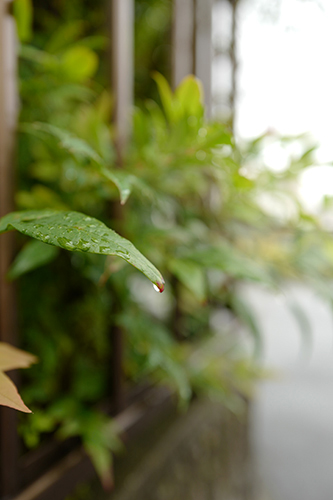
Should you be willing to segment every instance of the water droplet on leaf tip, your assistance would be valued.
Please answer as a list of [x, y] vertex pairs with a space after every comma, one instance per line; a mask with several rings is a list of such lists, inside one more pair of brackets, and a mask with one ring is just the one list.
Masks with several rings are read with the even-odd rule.
[[164, 279], [163, 282], [159, 282], [155, 283], [157, 284], [153, 283], [153, 287], [156, 292], [161, 293], [164, 291]]

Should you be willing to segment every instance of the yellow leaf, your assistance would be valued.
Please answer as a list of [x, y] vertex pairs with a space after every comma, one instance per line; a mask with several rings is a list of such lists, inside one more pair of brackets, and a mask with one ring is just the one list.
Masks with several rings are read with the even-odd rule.
[[6, 371], [19, 368], [27, 368], [32, 364], [37, 362], [37, 358], [31, 354], [27, 353], [8, 344], [0, 341], [0, 371]]
[[15, 386], [11, 380], [4, 373], [0, 372], [0, 405], [6, 406], [27, 413], [31, 413], [31, 411], [23, 402]]

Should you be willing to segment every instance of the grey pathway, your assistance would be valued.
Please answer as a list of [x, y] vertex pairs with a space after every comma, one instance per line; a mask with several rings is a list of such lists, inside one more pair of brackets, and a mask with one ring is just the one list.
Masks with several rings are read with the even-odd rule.
[[282, 296], [275, 296], [259, 288], [244, 289], [244, 295], [256, 310], [264, 335], [265, 350], [264, 359], [265, 365], [275, 369], [275, 377], [260, 384], [253, 409], [252, 422], [252, 436], [258, 470], [265, 490], [264, 498], [268, 500], [333, 500], [333, 329], [332, 316], [327, 306], [309, 290], [295, 286], [289, 288], [287, 295], [292, 296], [307, 313], [311, 322], [313, 333], [313, 345], [309, 357], [302, 356], [302, 343], [296, 321], [286, 306], [286, 298]]

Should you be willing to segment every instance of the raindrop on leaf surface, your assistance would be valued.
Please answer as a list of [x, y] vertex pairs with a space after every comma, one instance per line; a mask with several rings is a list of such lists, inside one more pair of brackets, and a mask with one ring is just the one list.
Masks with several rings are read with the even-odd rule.
[[153, 287], [156, 292], [161, 293], [164, 291], [164, 283], [156, 283], [158, 284], [153, 283]]

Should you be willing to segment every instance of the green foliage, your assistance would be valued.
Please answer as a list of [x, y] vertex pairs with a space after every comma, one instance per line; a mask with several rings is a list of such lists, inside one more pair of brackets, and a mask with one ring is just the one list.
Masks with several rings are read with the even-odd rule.
[[33, 13], [32, 4], [31, 0], [14, 0], [13, 5], [13, 9], [16, 22], [18, 36], [21, 42], [27, 42], [31, 39], [32, 35], [32, 23]]
[[[95, 30], [101, 21], [96, 8], [85, 22], [82, 12], [90, 3], [76, 1], [58, 4], [51, 13], [38, 6], [36, 17], [39, 33], [33, 44], [21, 46], [20, 85], [22, 108], [19, 130], [17, 212], [4, 218], [1, 226], [4, 231], [14, 228], [21, 232], [18, 242], [21, 249], [9, 274], [10, 279], [18, 278], [22, 347], [38, 355], [40, 362], [25, 373], [22, 395], [35, 414], [21, 420], [20, 432], [27, 447], [37, 446], [47, 433], [55, 432], [57, 437], [80, 436], [105, 485], [111, 485], [111, 453], [120, 447], [112, 420], [102, 416], [96, 408], [101, 399], [110, 397], [110, 359], [112, 352], [111, 334], [114, 327], [122, 327], [125, 339], [124, 369], [127, 389], [140, 382], [167, 385], [178, 394], [180, 405], [186, 407], [194, 393], [204, 393], [221, 400], [236, 412], [240, 409], [245, 396], [251, 395], [253, 382], [261, 374], [236, 332], [230, 330], [222, 319], [217, 326], [213, 319], [227, 313], [247, 325], [255, 352], [260, 348], [260, 333], [253, 313], [238, 291], [244, 283], [258, 283], [277, 291], [285, 279], [302, 279], [314, 285], [333, 302], [333, 293], [325, 280], [331, 260], [332, 244], [316, 220], [304, 211], [292, 189], [297, 176], [312, 163], [312, 148], [307, 145], [297, 154], [290, 157], [288, 168], [277, 174], [265, 167], [261, 152], [271, 138], [266, 136], [238, 148], [226, 125], [205, 120], [201, 83], [191, 75], [173, 92], [162, 74], [154, 73], [154, 80], [148, 80], [146, 59], [150, 61], [154, 43], [160, 40], [157, 24], [163, 23], [163, 40], [169, 28], [170, 1], [136, 2], [137, 37], [147, 36], [138, 46], [136, 80], [137, 96], [150, 88], [148, 97], [156, 94], [161, 105], [150, 99], [134, 110], [132, 140], [124, 155], [123, 168], [117, 168], [113, 144], [114, 132], [111, 125], [112, 99], [104, 89], [103, 60], [99, 55], [105, 46], [105, 37]], [[137, 267], [161, 289], [163, 277], [149, 261], [156, 263], [167, 281], [163, 297], [154, 293], [149, 282], [124, 260]], [[280, 207], [291, 207], [290, 212], [272, 210], [266, 196]], [[306, 317], [294, 307], [299, 324], [306, 325]], [[280, 145], [287, 147], [293, 142], [291, 138], [279, 138]], [[151, 67], [167, 66], [164, 58]], [[108, 227], [113, 227], [128, 240], [119, 236]], [[63, 22], [59, 28], [57, 15], [61, 15]], [[37, 238], [33, 243], [26, 236]]]
[[10, 269], [7, 276], [10, 280], [16, 279], [20, 276], [28, 272], [46, 264], [54, 260], [58, 254], [58, 250], [57, 248], [37, 240], [29, 241], [17, 256]]
[[[39, 210], [37, 211], [14, 212], [0, 219], [0, 233], [15, 229], [22, 233], [45, 243], [72, 251], [86, 252], [104, 255], [112, 255], [120, 257], [140, 270], [163, 292], [164, 282], [163, 278], [157, 269], [127, 240], [108, 228], [98, 220], [77, 212], [58, 212], [50, 210]], [[30, 267], [36, 267], [36, 255], [31, 255], [34, 262], [30, 263]], [[24, 259], [28, 258], [26, 251]], [[44, 264], [45, 259], [41, 254]]]

